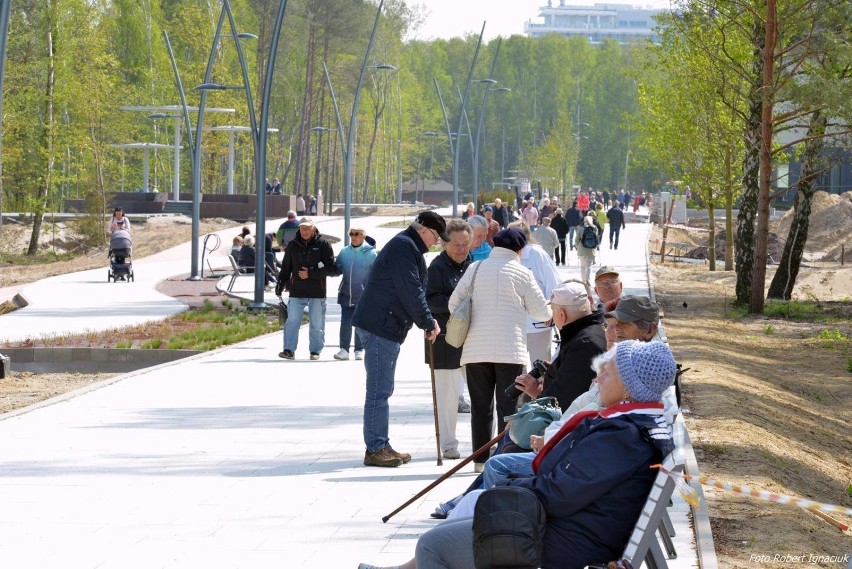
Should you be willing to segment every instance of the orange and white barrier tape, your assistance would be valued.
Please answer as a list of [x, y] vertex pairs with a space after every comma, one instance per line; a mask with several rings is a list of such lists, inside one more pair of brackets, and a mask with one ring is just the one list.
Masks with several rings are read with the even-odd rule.
[[[671, 477], [676, 484], [678, 490], [683, 498], [694, 507], [698, 507], [699, 502], [698, 493], [685, 482], [695, 478], [702, 485], [717, 488], [729, 492], [748, 496], [775, 503], [791, 505], [811, 511], [818, 515], [823, 514], [834, 513], [848, 516], [852, 516], [852, 509], [837, 505], [816, 502], [812, 500], [804, 499], [753, 488], [743, 485], [732, 484], [703, 476], [696, 477], [681, 473], [672, 472], [659, 465], [653, 465], [652, 468], [658, 468]], [[849, 526], [831, 518], [826, 520], [843, 531], [847, 531]], [[822, 520], [829, 516], [821, 515]]]

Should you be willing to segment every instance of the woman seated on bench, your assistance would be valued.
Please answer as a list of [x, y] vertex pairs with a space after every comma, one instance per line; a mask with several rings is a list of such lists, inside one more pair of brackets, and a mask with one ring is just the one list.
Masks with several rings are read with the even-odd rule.
[[[248, 235], [244, 239], [237, 261], [239, 266], [245, 269], [247, 273], [253, 274], [256, 261], [256, 253], [254, 236]], [[264, 284], [268, 287], [271, 283], [275, 281], [275, 277], [266, 263], [264, 263], [265, 271], [265, 280]]]
[[[677, 366], [668, 346], [662, 343], [645, 343], [631, 340], [619, 343], [606, 353], [596, 380], [599, 387], [602, 410], [576, 413], [544, 446], [533, 463], [533, 475], [500, 480], [496, 484], [529, 488], [537, 495], [547, 514], [547, 530], [544, 535], [543, 568], [576, 569], [617, 558], [621, 554], [645, 503], [657, 473], [651, 466], [662, 461], [673, 449], [671, 431], [666, 423], [660, 399], [664, 390], [673, 384]], [[441, 567], [453, 569], [470, 569], [474, 567], [472, 517], [445, 521], [419, 537], [414, 559], [398, 567], [406, 569]], [[372, 565], [361, 564], [358, 569], [375, 569]]]

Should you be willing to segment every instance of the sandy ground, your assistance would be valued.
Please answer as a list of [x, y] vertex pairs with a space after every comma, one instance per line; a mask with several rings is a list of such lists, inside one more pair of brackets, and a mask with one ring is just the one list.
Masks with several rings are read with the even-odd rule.
[[[657, 295], [664, 312], [664, 326], [677, 359], [690, 369], [683, 378], [686, 418], [703, 474], [721, 480], [852, 508], [852, 440], [848, 434], [852, 416], [852, 302], [852, 268], [833, 262], [808, 262], [803, 268], [793, 297], [819, 301], [826, 323], [738, 315], [730, 305], [736, 280], [733, 272], [709, 272], [706, 266], [669, 261], [652, 267]], [[807, 556], [841, 556], [852, 551], [850, 536], [807, 511], [705, 488], [720, 568], [815, 566], [841, 567], [846, 565]], [[17, 374], [13, 379], [0, 381], [0, 412], [31, 403], [109, 377], [74, 374]], [[134, 242], [146, 255], [189, 236], [189, 227], [177, 229], [138, 227]], [[34, 280], [58, 270], [57, 265], [17, 268], [0, 267], [0, 286]], [[211, 293], [203, 288], [189, 289], [178, 279], [160, 285], [184, 302], [199, 304]], [[700, 242], [694, 231], [672, 231], [668, 238]], [[92, 267], [103, 263], [102, 251], [92, 255]], [[851, 518], [835, 515], [839, 521], [852, 526]], [[650, 239], [652, 244], [662, 236], [656, 228]], [[820, 258], [819, 251], [810, 250], [808, 259]], [[84, 268], [79, 261], [71, 261], [67, 267]], [[211, 225], [206, 231], [233, 224]]]

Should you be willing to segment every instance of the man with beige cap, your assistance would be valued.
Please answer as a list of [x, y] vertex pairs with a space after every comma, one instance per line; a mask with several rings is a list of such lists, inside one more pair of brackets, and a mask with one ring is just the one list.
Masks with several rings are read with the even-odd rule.
[[558, 355], [548, 367], [547, 373], [541, 378], [541, 382], [528, 374], [519, 375], [515, 381], [516, 385], [532, 397], [554, 396], [563, 405], [567, 406], [577, 397], [588, 390], [595, 375], [591, 367], [592, 360], [606, 350], [606, 342], [600, 314], [591, 310], [587, 290], [583, 284], [575, 282], [567, 282], [553, 289], [549, 303], [552, 309], [554, 325], [559, 329], [560, 341]]

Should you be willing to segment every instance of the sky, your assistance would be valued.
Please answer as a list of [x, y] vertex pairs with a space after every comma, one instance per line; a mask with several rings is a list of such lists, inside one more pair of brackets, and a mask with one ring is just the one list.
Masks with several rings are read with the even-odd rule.
[[[408, 5], [413, 6], [418, 5], [430, 12], [419, 30], [410, 38], [427, 40], [437, 38], [447, 38], [461, 36], [471, 33], [478, 35], [485, 20], [485, 42], [497, 36], [506, 37], [515, 34], [523, 34], [523, 23], [530, 19], [537, 20], [539, 6], [547, 6], [547, 0], [409, 0]], [[628, 0], [614, 1], [597, 0], [598, 3], [614, 3], [661, 8], [669, 5], [668, 0]], [[595, 4], [596, 0], [567, 0], [565, 4], [587, 6]], [[553, 5], [558, 6], [560, 1], [554, 0]]]

